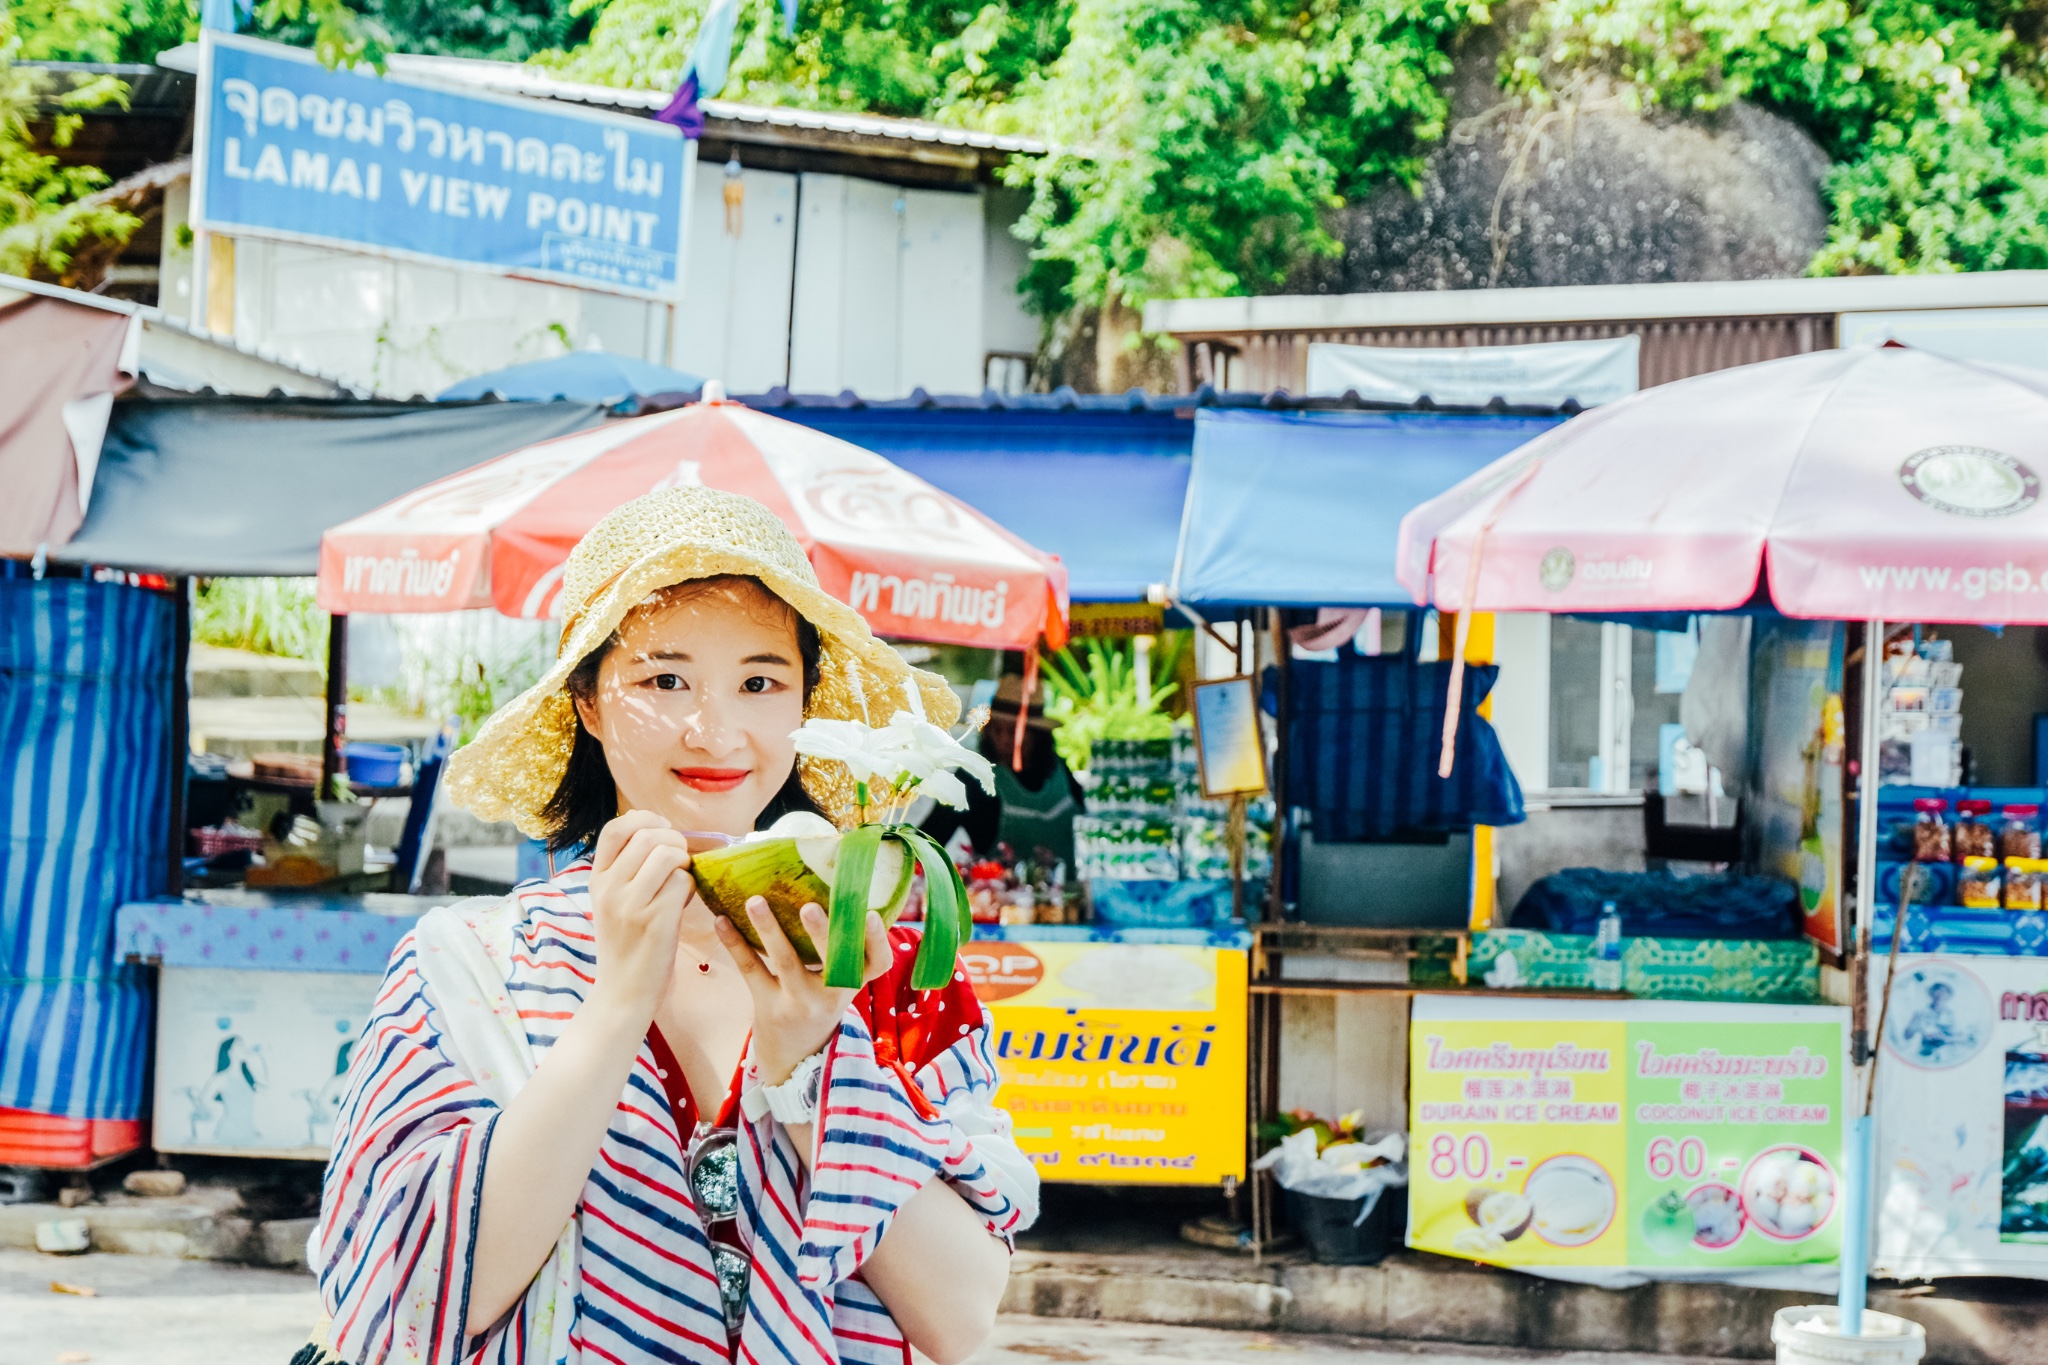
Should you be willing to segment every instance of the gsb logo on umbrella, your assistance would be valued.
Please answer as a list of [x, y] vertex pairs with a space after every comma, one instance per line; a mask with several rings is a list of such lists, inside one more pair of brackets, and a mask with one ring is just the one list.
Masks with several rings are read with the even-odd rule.
[[2039, 495], [2039, 479], [2028, 465], [2013, 457], [1988, 448], [1965, 445], [1944, 445], [1923, 449], [1908, 457], [1899, 468], [1900, 483], [1914, 498], [1937, 510], [1963, 516], [1984, 517], [2012, 515], [2036, 503]]
[[1576, 573], [1576, 558], [1569, 548], [1559, 546], [1551, 549], [1544, 554], [1538, 566], [1539, 581], [1544, 589], [1551, 592], [1558, 592], [1570, 585]]

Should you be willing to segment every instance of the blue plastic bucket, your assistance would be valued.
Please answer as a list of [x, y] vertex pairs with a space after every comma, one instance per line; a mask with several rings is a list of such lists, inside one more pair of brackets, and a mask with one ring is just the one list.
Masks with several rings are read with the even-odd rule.
[[372, 787], [393, 787], [400, 784], [403, 763], [408, 756], [407, 748], [398, 745], [371, 743], [349, 743], [342, 748], [344, 765], [351, 783]]

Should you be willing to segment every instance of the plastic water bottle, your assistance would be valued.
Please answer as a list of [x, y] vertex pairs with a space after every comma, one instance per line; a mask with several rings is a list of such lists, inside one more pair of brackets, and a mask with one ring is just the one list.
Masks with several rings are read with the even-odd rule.
[[1604, 902], [1594, 942], [1590, 984], [1595, 990], [1620, 991], [1623, 985], [1622, 950], [1622, 921], [1615, 902]]

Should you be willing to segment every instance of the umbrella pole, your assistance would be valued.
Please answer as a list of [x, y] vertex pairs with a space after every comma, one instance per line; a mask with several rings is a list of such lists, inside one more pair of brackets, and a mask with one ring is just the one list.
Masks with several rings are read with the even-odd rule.
[[[1867, 1004], [1869, 959], [1877, 890], [1879, 707], [1883, 684], [1885, 625], [1880, 619], [1866, 624], [1860, 688], [1856, 932], [1852, 948], [1850, 982], [1854, 1023], [1852, 1034], [1855, 1065], [1875, 1065], [1876, 1040], [1868, 1038]], [[1861, 1337], [1866, 1297], [1871, 1216], [1874, 1187], [1872, 1124], [1868, 1089], [1858, 1083], [1853, 1089], [1845, 1147], [1847, 1197], [1840, 1258], [1837, 1329], [1843, 1335]], [[1903, 931], [1903, 911], [1894, 930], [1894, 942]]]
[[343, 772], [341, 749], [346, 737], [347, 655], [347, 615], [338, 613], [330, 616], [327, 662], [321, 775], [318, 800], [334, 800], [336, 778]]
[[184, 860], [187, 844], [186, 816], [188, 795], [190, 740], [190, 650], [193, 580], [185, 575], [171, 578], [174, 607], [173, 666], [171, 676], [169, 756], [169, 846], [165, 877], [165, 893], [172, 898], [183, 897]]

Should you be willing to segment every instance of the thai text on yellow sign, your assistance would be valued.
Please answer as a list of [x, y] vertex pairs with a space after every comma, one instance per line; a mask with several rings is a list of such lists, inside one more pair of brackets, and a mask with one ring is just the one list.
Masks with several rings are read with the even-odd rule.
[[1722, 1268], [1831, 1262], [1840, 1246], [1842, 1117], [1845, 1098], [1847, 1010], [1832, 1007], [1661, 1001], [1607, 1002], [1421, 997], [1416, 1001], [1411, 1028], [1411, 1166], [1409, 1246], [1501, 1265]]
[[1246, 955], [1243, 951], [1181, 945], [976, 941], [965, 946], [961, 960], [993, 1017], [994, 1049], [1002, 1083], [996, 1099], [1012, 1116], [1015, 1140], [1047, 1180], [1102, 1183], [1206, 1184], [1244, 1175], [1246, 1079]]

